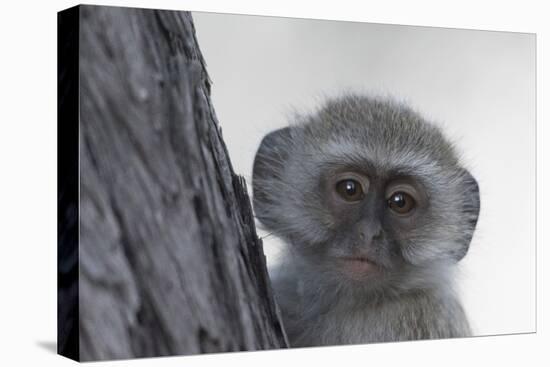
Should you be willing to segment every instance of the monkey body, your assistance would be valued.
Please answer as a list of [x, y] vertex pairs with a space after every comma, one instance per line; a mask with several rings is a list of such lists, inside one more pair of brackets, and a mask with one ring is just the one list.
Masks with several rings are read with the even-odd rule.
[[470, 336], [470, 327], [460, 302], [449, 286], [442, 283], [429, 289], [416, 290], [398, 294], [375, 294], [345, 287], [327, 288], [325, 282], [321, 288], [318, 276], [306, 273], [300, 265], [287, 263], [271, 270], [272, 278], [277, 301], [281, 309], [285, 328], [292, 347], [352, 344], [460, 337]]
[[315, 114], [297, 117], [295, 124], [268, 134], [262, 141], [254, 162], [253, 177], [254, 207], [258, 220], [269, 230], [284, 240], [288, 245], [280, 263], [270, 274], [291, 346], [314, 346], [468, 336], [470, 332], [465, 313], [453, 289], [455, 266], [467, 253], [479, 214], [479, 189], [476, 181], [460, 163], [454, 148], [440, 130], [410, 108], [392, 100], [350, 94], [327, 101]]

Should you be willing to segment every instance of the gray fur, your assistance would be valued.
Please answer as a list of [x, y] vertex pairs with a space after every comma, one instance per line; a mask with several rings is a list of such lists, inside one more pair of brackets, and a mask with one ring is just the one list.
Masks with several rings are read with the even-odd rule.
[[[479, 191], [475, 179], [461, 165], [454, 148], [438, 129], [408, 107], [389, 99], [349, 94], [328, 101], [314, 114], [298, 117], [294, 125], [270, 133], [263, 140], [255, 159], [253, 175], [254, 207], [257, 216], [264, 226], [289, 244], [280, 266], [272, 270], [271, 275], [291, 346], [312, 346], [468, 336], [470, 331], [467, 319], [453, 288], [455, 265], [467, 252], [476, 224], [479, 211]], [[366, 173], [372, 182], [372, 199], [365, 205], [354, 209], [337, 211], [330, 205], [324, 187], [327, 177], [343, 167]], [[407, 177], [418, 183], [426, 194], [426, 203], [410, 223], [397, 223], [384, 212], [386, 203], [377, 192], [397, 176]], [[380, 265], [380, 272], [366, 279], [350, 279], [344, 276], [332, 259], [352, 253], [363, 253]]]

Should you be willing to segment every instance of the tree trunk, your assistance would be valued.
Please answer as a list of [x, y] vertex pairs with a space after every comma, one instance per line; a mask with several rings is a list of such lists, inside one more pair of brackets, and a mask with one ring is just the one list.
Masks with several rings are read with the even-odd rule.
[[[69, 208], [61, 200], [73, 172], [63, 172], [60, 158], [60, 216], [65, 224], [60, 224], [60, 321], [59, 348], [61, 354], [69, 355], [71, 332], [67, 309], [78, 309], [79, 325], [72, 325], [79, 339], [76, 360], [96, 360], [279, 348], [287, 345], [267, 274], [261, 240], [257, 236], [244, 179], [234, 174], [210, 98], [210, 83], [197, 42], [191, 15], [185, 12], [90, 6], [80, 6], [76, 8], [79, 24], [79, 128], [78, 137], [79, 219], [79, 242], [62, 235], [71, 230]], [[78, 305], [71, 290], [71, 272], [78, 275]], [[79, 262], [62, 257], [72, 246], [78, 246]], [[78, 121], [70, 121], [60, 112], [59, 130]], [[63, 88], [62, 72], [70, 66], [60, 67], [60, 92]], [[71, 140], [60, 133], [60, 146]], [[64, 37], [60, 34], [60, 50]]]

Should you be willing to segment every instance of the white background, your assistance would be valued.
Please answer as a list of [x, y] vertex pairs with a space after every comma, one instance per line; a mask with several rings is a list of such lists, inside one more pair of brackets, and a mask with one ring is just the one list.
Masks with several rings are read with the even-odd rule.
[[[69, 1], [4, 3], [1, 22], [2, 65], [1, 69], [2, 113], [0, 137], [1, 195], [1, 245], [0, 288], [3, 292], [0, 314], [0, 358], [3, 365], [68, 365], [72, 362], [54, 354], [52, 348], [56, 333], [56, 31], [56, 11], [75, 4]], [[458, 1], [453, 3], [433, 1], [399, 1], [357, 2], [342, 0], [328, 3], [291, 0], [249, 1], [233, 0], [227, 3], [222, 0], [173, 1], [99, 1], [103, 4], [316, 18], [483, 29], [537, 32], [538, 93], [537, 98], [538, 124], [537, 135], [538, 167], [537, 224], [537, 334], [345, 347], [317, 348], [300, 350], [151, 359], [119, 362], [105, 362], [98, 365], [248, 365], [313, 364], [330, 365], [351, 363], [366, 364], [477, 365], [482, 363], [493, 365], [542, 365], [544, 360], [548, 363], [547, 347], [550, 338], [548, 320], [542, 309], [548, 302], [547, 291], [543, 293], [543, 286], [547, 286], [548, 274], [541, 265], [548, 264], [548, 252], [542, 247], [548, 235], [542, 225], [548, 208], [548, 196], [542, 193], [543, 182], [548, 183], [548, 170], [543, 171], [544, 162], [548, 161], [548, 151], [542, 144], [543, 137], [548, 142], [548, 128], [543, 127], [542, 109], [549, 106], [544, 94], [548, 87], [548, 72], [541, 71], [549, 59], [548, 41], [550, 37], [542, 1], [502, 2]], [[435, 111], [425, 102], [416, 99], [414, 103], [439, 119], [448, 118], [444, 111]], [[468, 157], [475, 173], [483, 174], [483, 167], [476, 167], [476, 155]], [[514, 230], [503, 225], [501, 230], [512, 237]], [[489, 263], [490, 267], [500, 272], [501, 263]], [[487, 132], [486, 137], [489, 142], [497, 141]], [[514, 294], [510, 294], [507, 302], [513, 302]], [[273, 120], [273, 127], [282, 122]]]
[[[213, 84], [212, 91], [214, 105], [235, 170], [246, 177], [250, 194], [253, 158], [263, 136], [274, 129], [289, 125], [287, 118], [292, 107], [302, 110], [313, 110], [325, 94], [334, 94], [351, 89], [359, 92], [389, 94], [408, 102], [445, 131], [463, 153], [465, 163], [479, 183], [481, 194], [481, 210], [477, 230], [468, 255], [460, 264], [459, 289], [475, 335], [486, 335], [535, 331], [535, 36], [531, 34], [480, 31], [284, 18], [203, 13], [193, 13], [198, 39]], [[265, 237], [264, 247], [270, 266], [274, 265], [282, 245], [274, 236]]]

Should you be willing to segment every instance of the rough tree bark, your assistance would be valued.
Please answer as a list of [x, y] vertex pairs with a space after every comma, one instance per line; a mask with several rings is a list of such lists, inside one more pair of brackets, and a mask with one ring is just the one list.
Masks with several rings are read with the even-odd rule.
[[79, 155], [80, 204], [79, 279], [79, 360], [93, 360], [279, 348], [287, 345], [267, 275], [261, 240], [257, 237], [249, 199], [243, 179], [234, 173], [210, 99], [210, 83], [197, 42], [191, 14], [184, 12], [89, 6], [79, 6], [79, 67], [80, 94]]

